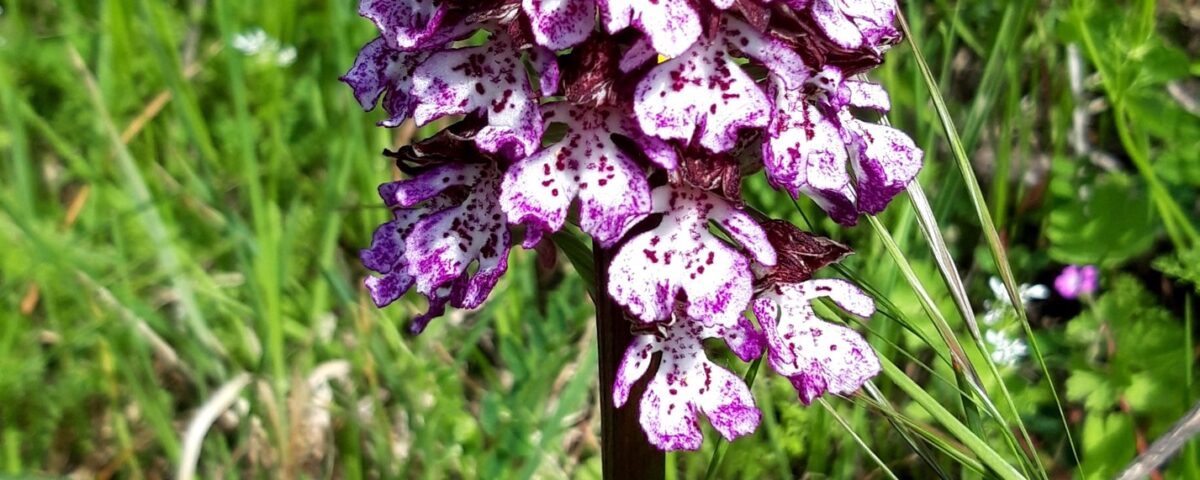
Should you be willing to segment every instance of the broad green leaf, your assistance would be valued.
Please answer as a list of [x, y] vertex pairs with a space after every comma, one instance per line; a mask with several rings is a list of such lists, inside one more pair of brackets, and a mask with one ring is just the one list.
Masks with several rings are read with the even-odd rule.
[[[1157, 216], [1146, 191], [1130, 178], [1107, 174], [1088, 187], [1077, 187], [1076, 196], [1059, 199], [1064, 202], [1048, 214], [1046, 235], [1050, 242], [1049, 256], [1054, 260], [1070, 264], [1096, 264], [1106, 266], [1115, 266], [1144, 253], [1153, 245], [1157, 230]], [[1069, 178], [1055, 181], [1068, 182]]]

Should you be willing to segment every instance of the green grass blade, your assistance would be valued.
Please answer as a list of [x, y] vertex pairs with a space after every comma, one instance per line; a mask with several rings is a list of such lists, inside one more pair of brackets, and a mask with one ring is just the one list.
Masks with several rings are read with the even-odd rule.
[[884, 375], [888, 378], [933, 417], [957, 439], [981, 460], [980, 461], [1000, 477], [1007, 480], [1014, 479], [1021, 479], [1026, 478], [986, 443], [986, 441], [973, 432], [935, 399], [925, 391], [886, 358], [880, 358]]
[[[939, 118], [943, 130], [949, 143], [958, 169], [969, 194], [969, 198], [979, 220], [989, 248], [1013, 305], [1022, 305], [1012, 270], [988, 209], [981, 190], [947, 107], [938, 87], [903, 14], [899, 14], [898, 20], [910, 46]], [[1076, 464], [1080, 465], [1078, 452], [1065, 413], [1062, 402], [1039, 345], [1034, 335], [1024, 308], [1015, 308], [1034, 356], [1047, 381]]]
[[171, 278], [172, 286], [177, 291], [180, 303], [185, 313], [185, 321], [209, 350], [223, 357], [227, 355], [226, 350], [209, 328], [196, 300], [191, 283], [175, 250], [164, 221], [154, 203], [148, 187], [131, 155], [121, 140], [93, 76], [82, 59], [73, 47], [68, 47], [68, 55], [82, 79], [86, 91], [116, 154], [116, 158], [126, 189], [139, 209], [138, 218], [156, 246], [158, 262]]
[[819, 398], [818, 401], [825, 409], [845, 430], [852, 438], [879, 467], [882, 472], [889, 478], [895, 480], [899, 479], [891, 470], [853, 429], [847, 421], [841, 417], [831, 405], [823, 398]]
[[[991, 358], [991, 353], [981, 334], [963, 282], [923, 190], [919, 183], [913, 182], [908, 188], [909, 197], [917, 214], [918, 221], [929, 244], [939, 270], [966, 324], [976, 346], [983, 354], [983, 360], [989, 372], [997, 380], [1003, 399], [1012, 411], [1012, 415], [1026, 445], [1034, 444], [1020, 416], [1014, 400], [995, 363]], [[1014, 452], [1042, 477], [1047, 478], [1048, 474], [1035, 453], [1020, 449], [1009, 428], [1008, 422], [997, 410], [991, 410], [992, 418], [1004, 427], [1002, 431]]]

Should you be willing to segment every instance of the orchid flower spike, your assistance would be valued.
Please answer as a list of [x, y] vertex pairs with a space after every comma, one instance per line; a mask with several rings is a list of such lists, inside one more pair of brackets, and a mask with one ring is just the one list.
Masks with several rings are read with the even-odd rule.
[[[740, 360], [748, 361], [766, 352], [769, 366], [792, 382], [805, 405], [826, 393], [851, 394], [879, 371], [878, 359], [865, 339], [850, 328], [818, 318], [810, 301], [825, 296], [850, 314], [868, 318], [874, 310], [873, 300], [848, 281], [811, 278], [817, 270], [850, 254], [850, 248], [757, 212], [740, 197], [742, 179], [763, 170], [770, 185], [796, 198], [808, 197], [844, 226], [881, 211], [918, 175], [924, 155], [904, 132], [856, 116], [864, 110], [885, 115], [892, 107], [885, 88], [862, 78], [899, 39], [894, 2], [879, 0], [576, 0], [501, 2], [464, 2], [448, 0], [360, 0], [358, 13], [376, 25], [379, 36], [366, 42], [342, 79], [364, 111], [380, 108], [379, 126], [447, 124], [434, 137], [391, 153], [405, 178], [380, 185], [379, 194], [390, 215], [361, 254], [362, 264], [375, 273], [363, 282], [375, 304], [383, 308], [413, 290], [428, 300], [426, 310], [410, 319], [410, 332], [419, 333], [448, 308], [478, 308], [504, 277], [513, 243], [541, 251], [553, 248], [545, 239], [572, 223], [612, 254], [605, 294], [621, 306], [640, 334], [629, 347], [612, 393], [617, 405], [628, 403], [631, 384], [648, 373], [653, 355], [661, 358], [639, 403], [641, 423], [651, 443], [664, 450], [697, 449], [702, 440], [698, 424], [701, 413], [728, 440], [754, 432], [761, 417], [744, 382], [705, 356], [702, 341], [721, 337]], [[745, 316], [752, 309], [758, 326]]]

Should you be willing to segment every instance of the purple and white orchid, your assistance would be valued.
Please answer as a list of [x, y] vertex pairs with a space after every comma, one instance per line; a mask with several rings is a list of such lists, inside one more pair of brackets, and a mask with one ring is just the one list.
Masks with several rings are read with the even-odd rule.
[[617, 406], [627, 404], [633, 384], [649, 376], [638, 414], [650, 443], [664, 450], [697, 449], [701, 446], [700, 413], [728, 440], [752, 433], [762, 419], [748, 387], [738, 376], [707, 358], [702, 341], [720, 337], [743, 362], [765, 355], [769, 365], [793, 384], [805, 405], [824, 393], [851, 394], [879, 372], [879, 361], [865, 339], [850, 328], [820, 319], [809, 302], [825, 296], [850, 314], [868, 318], [874, 311], [873, 300], [848, 281], [812, 278], [815, 271], [850, 254], [849, 248], [747, 209], [739, 194], [742, 177], [762, 169], [771, 185], [795, 197], [808, 196], [840, 224], [854, 225], [860, 215], [880, 213], [919, 173], [923, 154], [902, 131], [856, 118], [853, 109], [886, 113], [891, 105], [883, 87], [860, 79], [898, 39], [893, 1], [870, 0], [508, 0], [471, 3], [448, 0], [361, 0], [359, 13], [378, 25], [380, 36], [366, 44], [343, 79], [365, 111], [381, 103], [387, 127], [462, 118], [432, 138], [393, 153], [406, 179], [381, 185], [378, 191], [394, 217], [376, 230], [371, 246], [361, 252], [362, 264], [379, 274], [364, 280], [373, 301], [382, 308], [414, 289], [429, 300], [428, 311], [413, 318], [409, 328], [417, 334], [449, 307], [474, 308], [482, 304], [507, 270], [507, 256], [515, 237], [528, 249], [571, 222], [613, 253], [605, 294], [623, 307], [637, 333], [620, 366], [612, 394]]

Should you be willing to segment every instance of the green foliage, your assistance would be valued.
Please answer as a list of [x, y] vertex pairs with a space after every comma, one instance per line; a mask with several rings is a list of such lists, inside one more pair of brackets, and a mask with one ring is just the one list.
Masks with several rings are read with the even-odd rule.
[[1161, 431], [1186, 411], [1197, 392], [1190, 386], [1187, 369], [1179, 367], [1179, 359], [1190, 357], [1186, 341], [1179, 334], [1179, 327], [1170, 312], [1158, 305], [1155, 298], [1133, 277], [1121, 275], [1109, 282], [1108, 288], [1092, 308], [1070, 322], [1064, 333], [1071, 352], [1069, 363], [1071, 371], [1066, 383], [1068, 399], [1082, 404], [1087, 414], [1084, 426], [1085, 471], [1095, 478], [1109, 478], [1133, 458], [1135, 452], [1125, 443], [1113, 439], [1132, 436], [1131, 421], [1150, 424], [1150, 431]]
[[[361, 286], [357, 252], [388, 213], [376, 205], [375, 186], [394, 174], [381, 152], [438, 128], [379, 130], [336, 79], [375, 30], [345, 2], [280, 0], [276, 2], [109, 0], [102, 2], [5, 2], [0, 27], [0, 303], [0, 473], [169, 478], [180, 463], [185, 426], [222, 385], [244, 372], [252, 377], [236, 405], [206, 432], [198, 467], [200, 477], [409, 478], [599, 478], [591, 247], [572, 231], [555, 234], [556, 263], [522, 250], [513, 254], [509, 273], [484, 308], [439, 319], [419, 338], [404, 336], [407, 319], [425, 307], [416, 295], [376, 312]], [[805, 408], [787, 382], [764, 368], [753, 387], [764, 421], [756, 434], [726, 445], [716, 478], [876, 478], [1111, 477], [1137, 455], [1136, 438], [1155, 439], [1195, 401], [1192, 306], [1200, 277], [1196, 200], [1200, 181], [1200, 117], [1184, 100], [1195, 97], [1197, 34], [1180, 2], [1022, 2], [901, 2], [914, 43], [898, 45], [872, 77], [892, 92], [891, 124], [910, 133], [927, 156], [920, 183], [930, 202], [930, 216], [904, 195], [870, 225], [840, 228], [807, 199], [793, 202], [757, 176], [744, 187], [748, 205], [853, 246], [857, 253], [823, 275], [850, 277], [878, 298], [878, 314], [859, 325], [890, 368], [860, 394]], [[962, 308], [982, 313], [993, 299], [988, 276], [1048, 285], [1065, 262], [1102, 264], [1102, 291], [1080, 303], [1056, 297], [1030, 305], [1028, 342], [1041, 348], [1011, 367], [993, 370], [986, 344], [975, 344]], [[232, 37], [257, 27], [299, 52], [294, 64], [280, 66], [232, 48]], [[718, 446], [711, 428], [701, 451], [669, 456], [674, 478], [702, 478]], [[1088, 146], [1109, 164], [1070, 154], [1077, 102], [1086, 108]], [[1200, 449], [1186, 448], [1162, 470], [1167, 478], [1200, 478]], [[1077, 100], [1068, 80], [1069, 44], [1077, 45], [1084, 68], [1082, 97]], [[343, 361], [347, 374], [315, 387], [309, 376]], [[952, 256], [961, 285], [937, 265], [933, 252]], [[724, 354], [717, 361], [742, 374], [746, 365]], [[1082, 462], [1077, 470], [1067, 432], [1074, 432]], [[314, 397], [327, 386], [333, 394], [326, 410]], [[967, 362], [954, 365], [952, 344]]]
[[1200, 293], [1200, 249], [1192, 249], [1181, 252], [1174, 252], [1173, 254], [1156, 258], [1152, 266], [1157, 270], [1168, 276], [1190, 284]]
[[1077, 178], [1068, 178], [1068, 174], [1057, 176], [1053, 181], [1052, 190], [1059, 204], [1047, 215], [1045, 233], [1050, 243], [1049, 255], [1053, 260], [1066, 264], [1096, 264], [1106, 266], [1116, 266], [1148, 251], [1153, 245], [1158, 224], [1154, 209], [1145, 192], [1133, 179], [1119, 175], [1103, 175], [1093, 181], [1081, 184]]

